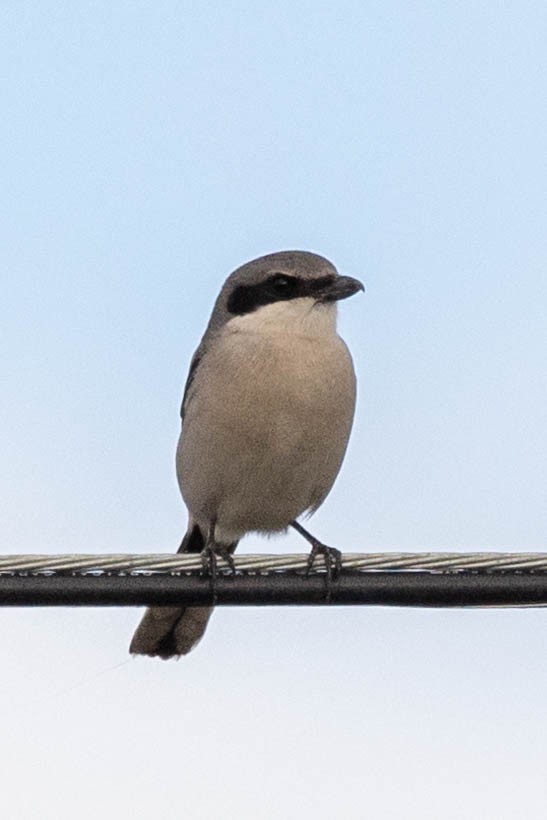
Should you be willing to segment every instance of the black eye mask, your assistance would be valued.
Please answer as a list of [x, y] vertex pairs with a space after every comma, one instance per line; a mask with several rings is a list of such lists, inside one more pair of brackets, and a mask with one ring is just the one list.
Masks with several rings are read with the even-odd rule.
[[286, 274], [275, 273], [261, 282], [250, 285], [241, 285], [235, 288], [228, 299], [227, 308], [229, 312], [235, 315], [242, 315], [252, 312], [262, 306], [280, 301], [288, 301], [296, 298], [311, 297], [317, 297], [336, 280], [333, 275], [312, 279], [303, 279]]

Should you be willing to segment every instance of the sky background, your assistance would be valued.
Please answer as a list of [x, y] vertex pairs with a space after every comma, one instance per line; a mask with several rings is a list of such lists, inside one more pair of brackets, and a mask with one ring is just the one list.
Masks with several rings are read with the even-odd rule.
[[[320, 539], [346, 550], [546, 550], [547, 49], [547, 8], [543, 2], [226, 2], [5, 2], [0, 7], [1, 121], [1, 465], [2, 552], [167, 552], [176, 549], [186, 522], [173, 471], [179, 408], [187, 367], [222, 281], [231, 270], [255, 256], [291, 247], [319, 252], [366, 283], [367, 293], [341, 305], [340, 331], [351, 347], [360, 383], [353, 438], [338, 483], [311, 525]], [[87, 818], [351, 818], [422, 820], [544, 820], [547, 797], [545, 610], [438, 611], [350, 607], [224, 609], [216, 613], [200, 648], [178, 663], [125, 658], [140, 613], [132, 609], [21, 609], [0, 611], [2, 812], [12, 820]], [[304, 551], [296, 535], [269, 541], [247, 538], [244, 551]]]

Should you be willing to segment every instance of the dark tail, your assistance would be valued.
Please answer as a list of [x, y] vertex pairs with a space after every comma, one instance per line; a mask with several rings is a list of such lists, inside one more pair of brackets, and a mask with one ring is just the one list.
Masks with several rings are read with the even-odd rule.
[[[202, 638], [213, 610], [212, 607], [158, 607], [147, 609], [132, 639], [129, 650], [131, 654], [138, 654], [165, 659], [187, 654]], [[201, 553], [205, 544], [205, 539], [198, 525], [190, 523], [189, 528], [177, 552]]]

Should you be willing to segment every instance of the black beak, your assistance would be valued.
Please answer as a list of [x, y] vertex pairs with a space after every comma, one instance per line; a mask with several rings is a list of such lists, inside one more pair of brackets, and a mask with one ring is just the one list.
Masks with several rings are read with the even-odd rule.
[[364, 285], [358, 280], [349, 276], [337, 276], [324, 290], [321, 297], [321, 301], [329, 302], [336, 301], [350, 297], [359, 291], [365, 291]]

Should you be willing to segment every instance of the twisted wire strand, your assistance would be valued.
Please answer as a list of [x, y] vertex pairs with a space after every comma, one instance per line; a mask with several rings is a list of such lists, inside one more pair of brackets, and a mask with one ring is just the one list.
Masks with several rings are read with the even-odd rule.
[[[192, 573], [203, 570], [200, 554], [94, 554], [34, 555], [0, 555], [0, 575], [37, 574], [132, 574], [169, 574]], [[389, 553], [348, 553], [342, 556], [342, 569], [357, 572], [392, 571], [403, 572], [419, 571], [432, 573], [517, 571], [526, 572], [547, 572], [547, 553], [482, 552], [468, 553], [442, 552], [410, 553], [393, 552]], [[304, 571], [308, 566], [308, 554], [288, 554], [274, 555], [268, 554], [248, 555], [242, 554], [235, 558], [236, 570], [245, 573], [258, 573], [263, 574]], [[325, 572], [324, 559], [319, 555], [313, 566], [314, 571]], [[219, 571], [224, 567], [223, 559], [219, 558]]]

